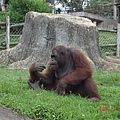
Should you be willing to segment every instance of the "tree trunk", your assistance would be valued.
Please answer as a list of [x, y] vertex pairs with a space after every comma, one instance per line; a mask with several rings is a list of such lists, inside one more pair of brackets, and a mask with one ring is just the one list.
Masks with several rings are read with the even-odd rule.
[[99, 46], [98, 35], [98, 31], [96, 27], [89, 19], [80, 17], [76, 17], [64, 14], [48, 14], [42, 13], [30, 12], [26, 14], [26, 16], [25, 25], [23, 31], [22, 38], [21, 36], [20, 42], [17, 46], [13, 48], [8, 50], [4, 50], [0, 52], [0, 64], [3, 65], [8, 65], [12, 68], [26, 68], [30, 66], [32, 62], [36, 61], [42, 64], [46, 64], [49, 59], [52, 47], [56, 46], [57, 45], [63, 45], [69, 47], [74, 47], [82, 49], [87, 56], [88, 56], [89, 60], [93, 62], [97, 68], [107, 69], [107, 63], [103, 60]]

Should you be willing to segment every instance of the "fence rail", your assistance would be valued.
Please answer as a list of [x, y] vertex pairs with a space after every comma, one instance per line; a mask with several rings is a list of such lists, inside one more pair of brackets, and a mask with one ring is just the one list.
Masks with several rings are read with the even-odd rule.
[[0, 22], [0, 25], [6, 25], [6, 22]]
[[99, 31], [112, 32], [116, 33], [117, 31], [117, 29], [115, 30], [107, 28], [98, 28]]
[[7, 35], [4, 33], [5, 34], [0, 34], [0, 37]]
[[116, 47], [118, 45], [116, 44], [104, 44], [100, 45], [100, 47]]

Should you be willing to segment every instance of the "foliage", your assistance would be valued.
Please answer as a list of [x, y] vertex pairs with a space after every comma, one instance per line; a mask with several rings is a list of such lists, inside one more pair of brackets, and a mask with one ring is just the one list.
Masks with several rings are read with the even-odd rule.
[[[110, 8], [114, 5], [112, 5], [112, 1], [110, 0], [103, 0], [105, 1], [101, 0], [71, 0], [71, 2], [69, 2], [66, 0], [58, 0], [59, 2], [63, 2], [64, 5], [64, 2], [69, 6], [72, 8], [76, 8], [75, 9], [76, 12], [83, 11], [93, 13], [98, 14], [105, 17], [109, 18], [113, 18], [113, 12]], [[107, 12], [106, 10], [107, 7]]]
[[103, 0], [105, 1], [101, 0], [90, 0], [91, 5], [94, 4], [99, 4], [103, 5], [112, 3], [112, 1], [110, 0]]
[[46, 12], [46, 13], [50, 12], [50, 7], [48, 3], [46, 3], [46, 0], [21, 0], [23, 1], [19, 0], [11, 0], [9, 5], [10, 17], [12, 22], [15, 23], [24, 22], [25, 18], [25, 14], [30, 11], [41, 12], [41, 13]]
[[8, 12], [0, 12], [0, 22], [5, 22], [6, 18], [6, 16], [10, 15], [9, 14]]
[[[72, 95], [72, 94], [68, 96], [61, 96], [57, 95], [54, 91], [38, 90], [35, 91], [28, 87], [27, 80], [29, 77], [28, 70], [16, 70], [9, 69], [6, 67], [1, 67], [0, 70], [0, 78], [1, 82], [0, 87], [0, 104], [9, 107], [13, 108], [13, 109], [22, 114], [38, 120], [116, 120], [120, 119], [120, 113], [119, 109], [115, 110], [114, 109], [114, 105], [118, 108], [120, 108], [119, 94], [120, 92], [119, 85], [120, 87], [120, 73], [115, 71], [103, 71], [99, 70], [95, 72], [93, 76], [95, 79], [99, 89], [99, 91], [102, 97], [102, 100], [98, 102], [90, 102], [86, 99], [79, 96]], [[107, 106], [110, 107], [110, 110], [102, 111], [99, 109], [103, 106]]]
[[90, 0], [90, 5], [86, 7], [85, 11], [88, 12], [89, 12], [93, 13], [98, 14], [107, 18], [113, 18], [113, 12], [112, 7], [113, 9], [112, 0], [103, 0], [105, 1], [101, 0]]

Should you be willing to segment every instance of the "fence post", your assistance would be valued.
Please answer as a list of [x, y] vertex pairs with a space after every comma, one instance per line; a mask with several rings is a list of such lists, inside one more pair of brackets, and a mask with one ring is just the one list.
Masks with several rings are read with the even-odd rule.
[[117, 26], [117, 52], [116, 54], [119, 58], [120, 54], [120, 23], [118, 23]]
[[6, 37], [7, 49], [11, 48], [10, 47], [10, 19], [8, 15], [6, 18]]
[[3, 0], [0, 0], [0, 4], [2, 12], [3, 11], [5, 11], [5, 7], [4, 2]]

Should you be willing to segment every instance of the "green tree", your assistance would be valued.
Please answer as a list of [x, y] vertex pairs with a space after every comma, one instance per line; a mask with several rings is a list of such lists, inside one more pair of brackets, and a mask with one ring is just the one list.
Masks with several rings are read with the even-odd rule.
[[43, 12], [47, 13], [51, 11], [51, 9], [49, 5], [46, 1], [47, 0], [10, 0], [10, 3], [8, 7], [9, 7], [9, 10], [11, 22], [15, 23], [24, 22], [25, 18], [25, 14], [30, 11], [40, 12], [43, 13]]
[[104, 5], [112, 4], [112, 0], [90, 0], [90, 6], [101, 5], [106, 6]]
[[101, 0], [90, 0], [90, 5], [86, 7], [85, 11], [88, 12], [89, 12], [101, 15], [102, 16], [109, 18], [113, 18], [113, 12], [112, 8], [113, 10], [112, 0], [103, 0], [105, 1]]

